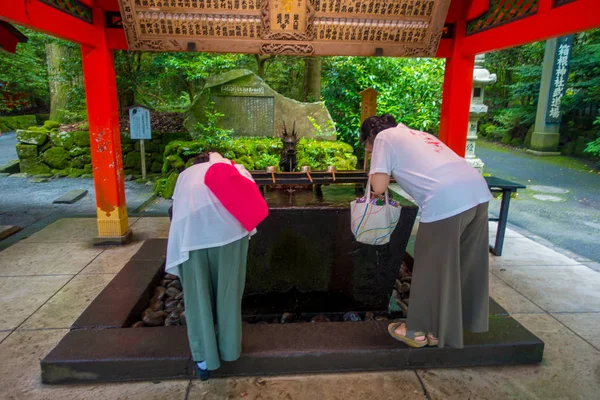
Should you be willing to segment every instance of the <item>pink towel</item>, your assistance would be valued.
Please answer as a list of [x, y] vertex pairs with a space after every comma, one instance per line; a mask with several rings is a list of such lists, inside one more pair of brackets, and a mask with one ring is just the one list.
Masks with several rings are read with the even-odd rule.
[[224, 206], [226, 210], [238, 220], [247, 231], [251, 231], [268, 216], [268, 206], [257, 186], [254, 182], [240, 174], [234, 165], [223, 163], [215, 163], [208, 170], [205, 176], [205, 184]]

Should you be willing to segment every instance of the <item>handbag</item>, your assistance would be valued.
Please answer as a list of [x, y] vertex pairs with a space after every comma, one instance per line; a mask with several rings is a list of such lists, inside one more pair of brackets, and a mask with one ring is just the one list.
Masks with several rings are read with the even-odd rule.
[[387, 189], [385, 193], [385, 200], [383, 205], [379, 205], [371, 203], [371, 177], [369, 176], [365, 197], [351, 202], [351, 228], [356, 240], [361, 243], [372, 245], [382, 245], [388, 243], [392, 234], [395, 229], [400, 217], [401, 211], [401, 207], [392, 205], [390, 203]]
[[268, 206], [255, 182], [241, 174], [236, 167], [231, 163], [217, 162], [210, 166], [205, 176], [205, 183], [211, 192], [215, 195], [225, 208], [247, 231], [251, 232], [261, 222], [268, 216]]

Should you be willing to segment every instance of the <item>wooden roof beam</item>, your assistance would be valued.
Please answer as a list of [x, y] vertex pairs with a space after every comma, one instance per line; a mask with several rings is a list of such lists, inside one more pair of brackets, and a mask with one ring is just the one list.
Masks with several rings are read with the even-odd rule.
[[600, 0], [579, 0], [554, 8], [553, 7], [554, 0], [540, 0], [538, 12], [534, 15], [465, 37], [462, 41], [460, 51], [464, 55], [474, 55], [522, 45], [551, 38], [600, 27]]
[[2, 7], [0, 7], [0, 19], [16, 24], [28, 27], [34, 30], [43, 32], [56, 37], [73, 42], [89, 46], [96, 46], [97, 40], [96, 29], [93, 25], [86, 22], [48, 5], [35, 0], [26, 1], [20, 0], [2, 0]]

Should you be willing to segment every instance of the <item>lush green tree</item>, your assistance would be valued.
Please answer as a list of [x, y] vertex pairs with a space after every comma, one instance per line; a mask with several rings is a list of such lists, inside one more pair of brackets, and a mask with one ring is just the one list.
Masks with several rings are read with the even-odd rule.
[[14, 107], [20, 105], [14, 103], [9, 99], [21, 97], [24, 97], [30, 105], [35, 105], [46, 104], [48, 101], [48, 77], [46, 65], [45, 43], [47, 43], [49, 39], [46, 35], [23, 28], [19, 28], [21, 32], [27, 36], [29, 40], [27, 42], [18, 44], [16, 54], [11, 54], [4, 52], [0, 52], [0, 91], [4, 93], [4, 96], [0, 96], [0, 113], [12, 112]]
[[397, 117], [400, 121], [413, 128], [436, 133], [439, 128], [439, 119], [444, 68], [444, 61], [439, 59], [380, 58], [352, 57], [325, 57], [323, 61], [323, 82], [322, 95], [335, 123], [339, 138], [358, 149], [361, 105], [361, 97], [358, 93], [367, 88], [372, 87], [380, 93], [378, 97], [378, 114], [389, 113]]

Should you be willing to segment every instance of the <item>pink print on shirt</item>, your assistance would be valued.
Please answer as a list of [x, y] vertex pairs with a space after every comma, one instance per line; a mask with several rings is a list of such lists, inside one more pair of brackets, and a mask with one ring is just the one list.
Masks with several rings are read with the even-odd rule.
[[[425, 143], [434, 147], [433, 150], [437, 153], [439, 153], [444, 150], [444, 148], [440, 141], [436, 138], [426, 133], [422, 132], [418, 132], [418, 133], [420, 137]], [[410, 132], [414, 135], [416, 133], [411, 130]]]

